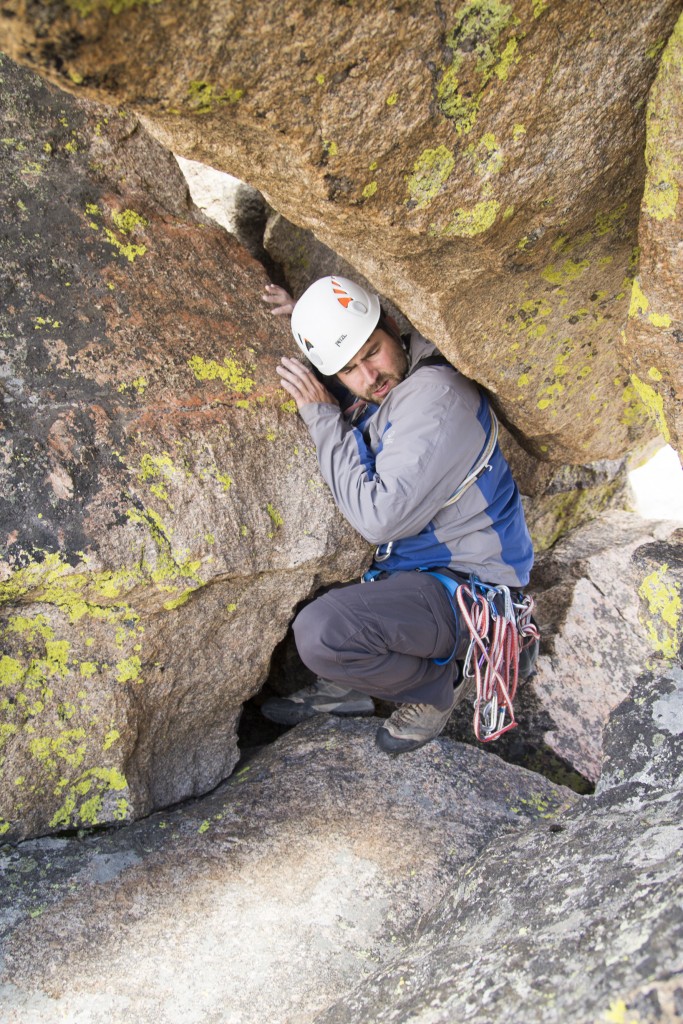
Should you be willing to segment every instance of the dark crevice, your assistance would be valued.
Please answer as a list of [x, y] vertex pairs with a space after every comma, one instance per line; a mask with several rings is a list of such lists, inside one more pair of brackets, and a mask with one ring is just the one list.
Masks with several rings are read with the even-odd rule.
[[[556, 754], [538, 737], [555, 728], [555, 724], [534, 695], [530, 686], [520, 683], [515, 705], [519, 726], [492, 743], [481, 743], [475, 739], [472, 722], [474, 709], [468, 701], [454, 712], [443, 734], [446, 738], [474, 746], [507, 762], [537, 773], [559, 785], [565, 786], [582, 795], [594, 793], [594, 784]], [[273, 742], [293, 727], [270, 722], [261, 714], [260, 707], [269, 697], [286, 695], [315, 681], [315, 675], [300, 661], [291, 628], [273, 653], [269, 675], [259, 693], [245, 703], [238, 731], [240, 758], [237, 769], [248, 762], [265, 746]], [[377, 725], [389, 716], [397, 705], [375, 699]]]

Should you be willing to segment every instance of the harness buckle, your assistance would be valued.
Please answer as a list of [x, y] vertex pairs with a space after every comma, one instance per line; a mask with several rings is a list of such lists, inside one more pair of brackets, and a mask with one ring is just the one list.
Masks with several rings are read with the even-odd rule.
[[392, 551], [393, 545], [393, 541], [389, 541], [386, 545], [386, 550], [384, 554], [380, 554], [380, 549], [383, 545], [379, 545], [376, 547], [374, 559], [375, 562], [380, 562], [384, 561], [390, 557]]

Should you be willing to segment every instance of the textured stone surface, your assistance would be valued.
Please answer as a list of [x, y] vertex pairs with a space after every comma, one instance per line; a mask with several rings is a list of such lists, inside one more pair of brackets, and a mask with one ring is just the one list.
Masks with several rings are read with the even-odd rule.
[[375, 748], [373, 722], [327, 719], [301, 725], [243, 768], [217, 792], [195, 804], [109, 834], [68, 840], [43, 839], [0, 851], [0, 928], [4, 936], [0, 977], [0, 1021], [5, 1024], [76, 1019], [86, 1024], [132, 1019], [163, 1024], [306, 1022], [404, 947], [420, 915], [446, 895], [490, 839], [509, 845], [529, 826], [542, 835], [576, 796], [529, 772], [510, 767], [497, 758], [443, 739], [396, 760]]
[[268, 220], [272, 212], [257, 189], [230, 175], [197, 162], [177, 157], [180, 168], [187, 182], [193, 202], [209, 217], [235, 236], [251, 255], [265, 266], [271, 279], [280, 281], [279, 269], [264, 247], [264, 236]]
[[429, 337], [442, 340], [444, 350], [462, 370], [491, 389], [505, 416], [535, 453], [563, 463], [616, 457], [651, 427], [638, 391], [622, 368], [618, 340], [629, 310], [644, 173], [645, 103], [666, 41], [680, 12], [680, 0], [663, 0], [635, 6], [628, 0], [567, 4], [538, 0], [446, 2], [426, 10], [424, 4], [378, 5], [269, 3], [237, 8], [227, 1], [191, 5], [175, 0], [157, 3], [74, 0], [43, 4], [6, 0], [0, 14], [0, 47], [71, 88], [142, 110], [173, 151], [238, 175], [261, 190], [270, 204], [353, 263]]
[[376, 751], [372, 721], [316, 720], [294, 730], [248, 764], [214, 794], [188, 806], [106, 834], [36, 840], [0, 850], [2, 962], [0, 977], [0, 1022], [7, 1024], [75, 1019], [90, 1024], [114, 1020], [205, 1021], [348, 1024], [402, 1020], [425, 1024], [470, 1020], [487, 1024], [554, 1024], [559, 1022], [669, 1024], [680, 1019], [683, 996], [681, 774], [683, 722], [683, 676], [679, 664], [660, 665], [641, 676], [630, 698], [613, 710], [605, 734], [605, 769], [595, 797], [580, 798], [484, 753], [443, 738], [412, 754], [390, 759]]
[[608, 770], [596, 796], [584, 800], [547, 829], [533, 830], [511, 842], [489, 846], [449, 896], [423, 920], [411, 946], [318, 1019], [319, 1024], [377, 1024], [397, 1020], [423, 1024], [472, 1021], [482, 1024], [544, 1024], [623, 1022], [643, 1024], [670, 1024], [683, 1018], [683, 848], [681, 770], [683, 719], [683, 676], [678, 665], [643, 676], [632, 696], [613, 713], [605, 738]]
[[[593, 782], [599, 777], [602, 755], [602, 731], [610, 711], [630, 693], [633, 683], [657, 650], [646, 623], [639, 591], [653, 567], [646, 570], [638, 563], [639, 552], [658, 536], [664, 538], [673, 533], [670, 544], [663, 540], [661, 548], [671, 554], [680, 550], [675, 538], [676, 524], [647, 523], [634, 514], [614, 510], [560, 541], [534, 570], [538, 620], [544, 641], [536, 673], [529, 684], [531, 702], [539, 704], [552, 723], [543, 736], [550, 749]], [[657, 562], [658, 571], [665, 562]]]
[[659, 72], [648, 101], [646, 158], [647, 170], [639, 228], [640, 262], [632, 297], [628, 324], [625, 335], [625, 350], [633, 372], [632, 381], [664, 439], [679, 448], [683, 439], [683, 417], [681, 401], [683, 370], [683, 321], [680, 283], [683, 279], [683, 186], [683, 14], [661, 56]]
[[277, 358], [292, 343], [286, 324], [273, 319], [260, 301], [266, 274], [236, 242], [193, 209], [174, 158], [146, 134], [135, 117], [74, 100], [0, 57], [2, 116], [0, 225], [1, 361], [0, 560], [0, 832], [10, 838], [136, 816], [211, 788], [229, 773], [237, 758], [235, 728], [241, 704], [264, 681], [272, 649], [284, 634], [296, 604], [320, 585], [360, 573], [368, 550], [337, 511], [317, 472], [315, 452], [275, 374]]

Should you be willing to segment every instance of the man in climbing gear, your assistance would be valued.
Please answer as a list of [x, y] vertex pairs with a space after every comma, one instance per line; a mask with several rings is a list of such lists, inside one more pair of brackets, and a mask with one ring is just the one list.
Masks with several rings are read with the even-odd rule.
[[[486, 397], [415, 330], [402, 339], [394, 321], [383, 313], [378, 296], [340, 276], [316, 280], [296, 303], [279, 286], [269, 285], [263, 297], [278, 315], [291, 313], [293, 338], [312, 367], [284, 356], [278, 369], [283, 388], [292, 396], [316, 446], [321, 472], [342, 514], [376, 549], [373, 565], [360, 583], [335, 587], [305, 606], [292, 625], [299, 654], [319, 681], [287, 697], [271, 697], [261, 708], [268, 719], [292, 725], [318, 713], [372, 715], [373, 697], [400, 705], [376, 732], [379, 748], [393, 754], [415, 749], [441, 734], [454, 708], [476, 690], [475, 732], [483, 739], [491, 739], [515, 725], [511, 701], [516, 687], [520, 641], [537, 648], [537, 634], [521, 589], [527, 584], [534, 555], [517, 488], [498, 444], [497, 423]], [[529, 673], [535, 656], [527, 648], [523, 672]]]

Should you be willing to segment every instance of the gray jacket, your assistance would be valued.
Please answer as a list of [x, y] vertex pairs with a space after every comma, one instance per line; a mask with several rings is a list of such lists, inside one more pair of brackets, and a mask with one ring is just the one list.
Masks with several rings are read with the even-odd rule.
[[390, 571], [444, 567], [475, 576], [485, 582], [518, 587], [526, 585], [534, 556], [518, 491], [506, 462], [497, 444], [486, 471], [454, 505], [443, 507], [481, 456], [492, 428], [488, 401], [473, 383], [448, 364], [419, 366], [427, 357], [436, 355], [435, 347], [415, 331], [410, 338], [410, 367], [408, 376], [391, 390], [381, 406], [368, 406], [362, 418], [351, 423], [337, 406], [325, 403], [305, 405], [300, 411], [315, 443], [321, 471], [341, 512], [362, 536], [379, 547], [376, 567]]

